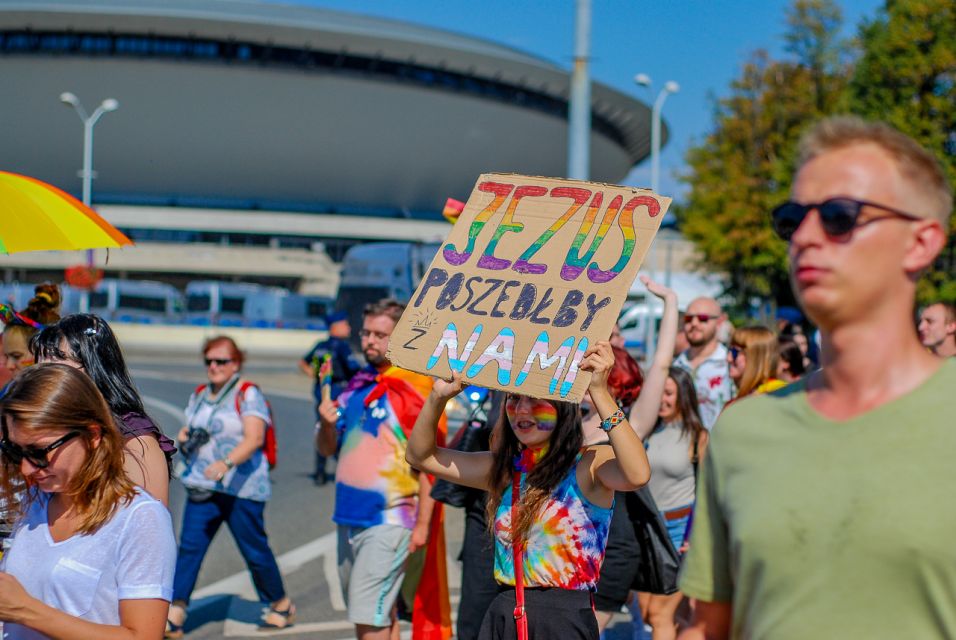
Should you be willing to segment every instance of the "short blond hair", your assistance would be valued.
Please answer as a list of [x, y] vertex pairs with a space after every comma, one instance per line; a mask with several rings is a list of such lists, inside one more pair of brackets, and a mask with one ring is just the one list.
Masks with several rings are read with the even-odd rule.
[[953, 207], [953, 193], [943, 168], [937, 157], [910, 137], [881, 121], [868, 121], [855, 116], [835, 116], [820, 121], [803, 134], [798, 147], [798, 169], [821, 154], [856, 144], [874, 144], [884, 150], [896, 164], [901, 175], [926, 196], [932, 207], [931, 215], [946, 227]]

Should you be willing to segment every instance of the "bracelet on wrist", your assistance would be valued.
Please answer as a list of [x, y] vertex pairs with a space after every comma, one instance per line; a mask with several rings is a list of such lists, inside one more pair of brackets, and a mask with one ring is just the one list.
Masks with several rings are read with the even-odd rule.
[[234, 469], [235, 465], [235, 464], [229, 457], [225, 457], [221, 460], [228, 470]]
[[618, 425], [622, 423], [626, 418], [622, 410], [619, 409], [600, 422], [600, 427], [604, 432], [609, 432]]

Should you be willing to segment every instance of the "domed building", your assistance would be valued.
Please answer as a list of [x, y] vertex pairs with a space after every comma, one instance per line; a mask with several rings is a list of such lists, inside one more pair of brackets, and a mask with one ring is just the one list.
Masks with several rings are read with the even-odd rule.
[[[371, 240], [431, 241], [448, 233], [439, 213], [447, 197], [466, 199], [479, 173], [492, 171], [557, 176], [565, 174], [570, 72], [546, 60], [488, 41], [404, 23], [311, 8], [229, 0], [0, 0], [0, 66], [5, 88], [0, 125], [0, 169], [31, 175], [79, 196], [84, 129], [73, 108], [58, 99], [63, 92], [73, 92], [90, 112], [107, 97], [119, 101], [119, 109], [104, 114], [95, 126], [93, 203], [100, 213], [136, 241], [137, 248], [111, 252], [106, 269], [122, 277], [184, 281], [197, 275], [258, 281], [318, 292], [334, 290], [337, 263], [350, 245]], [[650, 109], [640, 101], [604, 85], [592, 83], [591, 178], [616, 183], [649, 153]], [[75, 254], [17, 254], [0, 258], [7, 279], [57, 271], [81, 259]]]

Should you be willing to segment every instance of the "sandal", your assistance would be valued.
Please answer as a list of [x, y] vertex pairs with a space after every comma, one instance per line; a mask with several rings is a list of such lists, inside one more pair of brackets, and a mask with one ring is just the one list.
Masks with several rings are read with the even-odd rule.
[[[278, 610], [271, 606], [265, 614], [263, 622], [258, 627], [258, 631], [271, 631], [284, 629], [291, 626], [295, 623], [296, 611], [295, 605], [290, 602], [289, 607], [284, 611]], [[282, 622], [271, 622], [268, 617], [273, 616], [277, 616], [272, 619], [277, 619]]]

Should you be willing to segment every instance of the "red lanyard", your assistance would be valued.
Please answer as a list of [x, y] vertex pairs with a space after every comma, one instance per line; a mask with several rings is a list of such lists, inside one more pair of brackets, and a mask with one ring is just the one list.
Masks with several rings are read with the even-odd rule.
[[523, 544], [514, 537], [517, 524], [517, 507], [520, 495], [520, 472], [513, 471], [513, 484], [511, 516], [511, 525], [515, 584], [516, 606], [513, 613], [516, 624], [518, 640], [529, 640], [524, 594], [523, 573]]

